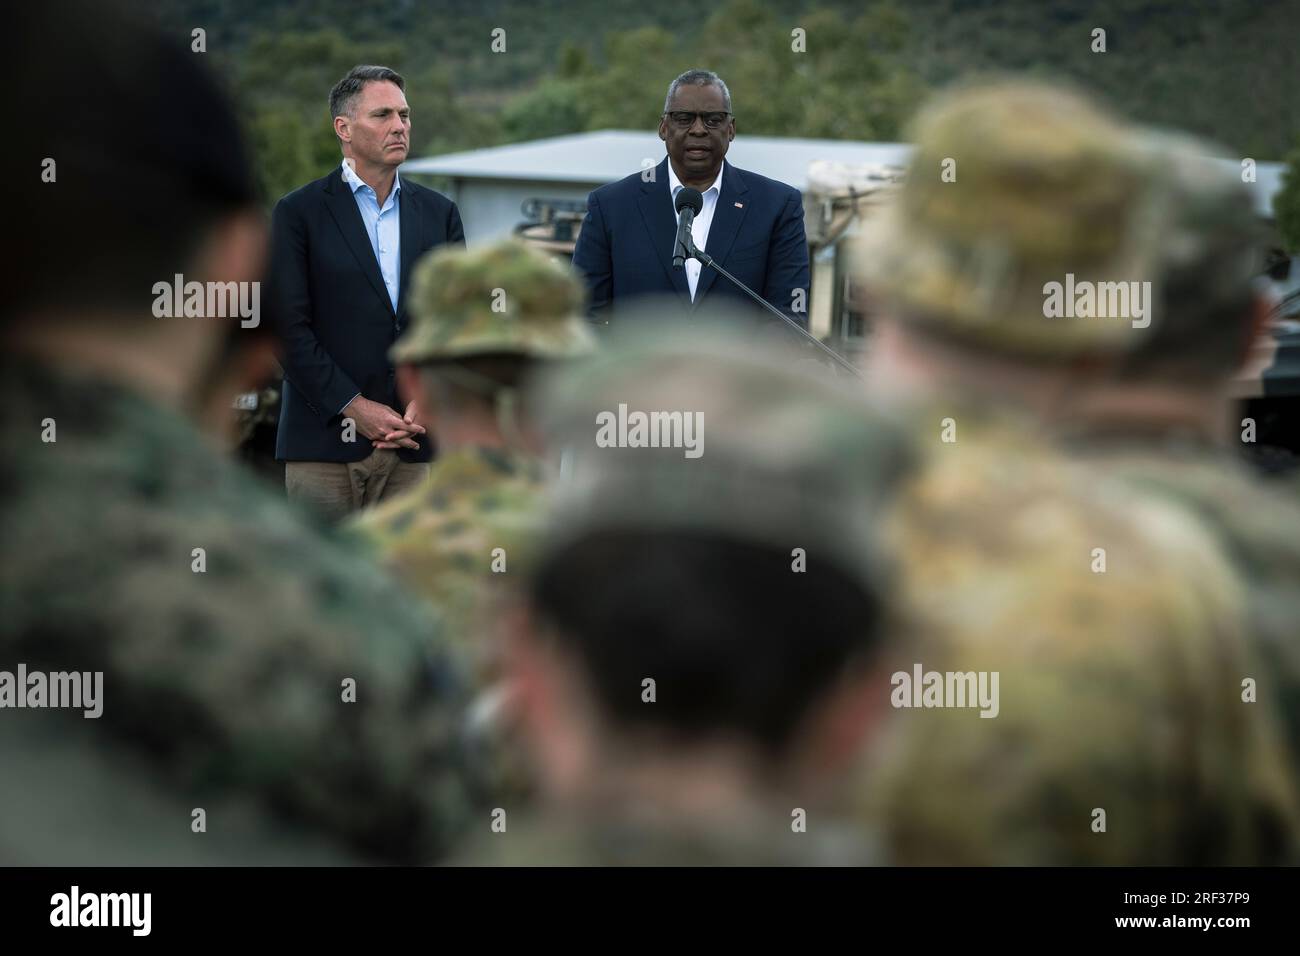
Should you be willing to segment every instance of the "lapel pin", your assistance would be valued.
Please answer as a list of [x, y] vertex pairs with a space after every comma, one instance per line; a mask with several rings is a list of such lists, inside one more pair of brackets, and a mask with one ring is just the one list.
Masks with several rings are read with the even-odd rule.
[[739, 202], [735, 202], [734, 204], [735, 208], [743, 208], [743, 203]]

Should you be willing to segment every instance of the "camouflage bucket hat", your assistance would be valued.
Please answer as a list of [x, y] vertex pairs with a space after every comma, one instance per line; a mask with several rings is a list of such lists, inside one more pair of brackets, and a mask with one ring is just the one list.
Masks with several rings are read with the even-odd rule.
[[546, 255], [514, 239], [467, 250], [446, 246], [430, 252], [419, 261], [413, 272], [410, 303], [411, 321], [408, 331], [389, 353], [392, 361], [418, 363], [459, 359], [479, 355], [511, 353], [543, 358], [566, 358], [590, 351], [593, 339], [582, 313], [584, 289], [575, 272]]
[[[1154, 129], [1143, 131], [1141, 145], [1166, 172], [1162, 180], [1171, 197], [1171, 214], [1163, 232], [1160, 250], [1160, 268], [1167, 286], [1193, 289], [1201, 311], [1228, 303], [1240, 305], [1262, 267], [1267, 233], [1256, 213], [1251, 189], [1241, 178], [1236, 160], [1224, 160], [1228, 152], [1215, 144], [1181, 133]], [[1181, 315], [1175, 308], [1168, 317], [1171, 332], [1176, 332]]]
[[598, 355], [541, 378], [532, 397], [548, 447], [561, 453], [561, 475], [553, 486], [546, 548], [552, 551], [589, 534], [607, 531], [661, 531], [718, 536], [775, 549], [786, 555], [801, 547], [809, 560], [826, 560], [872, 589], [882, 586], [883, 566], [874, 543], [882, 504], [912, 460], [910, 447], [898, 430], [867, 406], [859, 384], [829, 379], [820, 365], [799, 362], [800, 352], [763, 339], [737, 340], [735, 327], [713, 325], [698, 312], [688, 327], [660, 322], [633, 322], [607, 341]]
[[1112, 117], [1078, 93], [1050, 85], [1018, 81], [989, 82], [941, 95], [919, 114], [910, 130], [915, 149], [904, 183], [880, 214], [866, 224], [858, 248], [858, 272], [870, 293], [897, 307], [903, 318], [995, 348], [1047, 357], [1086, 352], [1124, 352], [1136, 346], [1143, 330], [1129, 316], [1048, 315], [1048, 283], [1059, 283], [1064, 297], [1085, 282], [1127, 295], [1130, 288], [1113, 285], [1148, 279], [1155, 289], [1160, 243], [1170, 212], [1157, 155], [1140, 147], [1137, 131]]

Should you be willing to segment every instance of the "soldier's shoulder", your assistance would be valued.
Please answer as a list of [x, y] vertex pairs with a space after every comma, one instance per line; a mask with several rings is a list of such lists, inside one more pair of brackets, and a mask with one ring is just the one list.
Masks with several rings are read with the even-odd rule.
[[[916, 586], [952, 594], [951, 608], [968, 601], [1015, 619], [1037, 606], [1059, 645], [1084, 641], [1096, 647], [1126, 640], [1146, 625], [1143, 646], [1177, 644], [1182, 654], [1199, 646], [1183, 629], [1195, 622], [1207, 636], [1228, 629], [1244, 614], [1245, 595], [1219, 543], [1196, 516], [1155, 494], [1145, 494], [1103, 468], [1073, 459], [1049, 441], [994, 431], [988, 437], [967, 435], [951, 447], [935, 447], [901, 495], [888, 526], [898, 553]], [[1005, 592], [985, 587], [997, 575], [1005, 575]], [[954, 610], [954, 634], [969, 634]]]

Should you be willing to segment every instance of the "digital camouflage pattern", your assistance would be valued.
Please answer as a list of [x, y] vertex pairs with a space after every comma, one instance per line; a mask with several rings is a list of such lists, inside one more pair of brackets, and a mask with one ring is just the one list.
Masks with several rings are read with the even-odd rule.
[[467, 250], [445, 246], [428, 253], [414, 268], [409, 305], [412, 325], [390, 353], [394, 362], [420, 363], [490, 354], [517, 353], [542, 358], [566, 358], [591, 350], [592, 336], [582, 315], [584, 287], [571, 267], [516, 239]]
[[[918, 478], [903, 491], [886, 540], [903, 565], [901, 592], [912, 626], [890, 671], [997, 671], [1000, 675], [1000, 712], [982, 719], [976, 709], [897, 709], [863, 775], [860, 809], [865, 818], [880, 825], [888, 857], [902, 863], [987, 865], [1098, 864], [1245, 864], [1282, 862], [1295, 857], [1296, 795], [1275, 725], [1264, 708], [1242, 701], [1242, 679], [1259, 671], [1243, 638], [1247, 595], [1198, 521], [1127, 484], [1067, 460], [1045, 435], [1002, 411], [961, 401], [915, 409], [910, 419], [917, 434], [935, 435]], [[941, 421], [950, 416], [956, 423], [955, 443], [941, 442]]]
[[[295, 514], [203, 441], [190, 425], [166, 409], [114, 384], [7, 359], [0, 384], [7, 413], [2, 435], [3, 533], [7, 555], [0, 590], [6, 612], [0, 620], [0, 668], [103, 671], [103, 717], [86, 721], [80, 711], [6, 710], [0, 716], [6, 757], [0, 793], [0, 854], [8, 863], [75, 864], [222, 862], [428, 861], [443, 853], [465, 823], [470, 798], [459, 752], [466, 680], [441, 648], [440, 626], [357, 554]], [[207, 833], [191, 833], [191, 809], [207, 809]], [[57, 441], [42, 442], [42, 421], [55, 419]], [[355, 703], [343, 702], [343, 680], [356, 681]], [[193, 571], [196, 547], [205, 549], [206, 571]]]
[[524, 579], [535, 555], [542, 519], [544, 485], [542, 463], [528, 456], [504, 449], [468, 447], [437, 458], [427, 479], [413, 491], [356, 516], [349, 524], [350, 533], [367, 543], [375, 557], [409, 589], [435, 607], [446, 624], [443, 633], [479, 679], [487, 679], [494, 670], [494, 619], [514, 584]]
[[1041, 84], [1009, 81], [966, 87], [938, 98], [915, 119], [908, 140], [916, 144], [902, 188], [864, 227], [858, 271], [872, 293], [913, 321], [996, 349], [1042, 357], [1128, 350], [1144, 333], [1125, 318], [1046, 318], [1044, 285], [1074, 275], [1076, 281], [1117, 282], [1152, 278], [1170, 211], [1156, 154], [1139, 146], [1130, 129], [1076, 92]]

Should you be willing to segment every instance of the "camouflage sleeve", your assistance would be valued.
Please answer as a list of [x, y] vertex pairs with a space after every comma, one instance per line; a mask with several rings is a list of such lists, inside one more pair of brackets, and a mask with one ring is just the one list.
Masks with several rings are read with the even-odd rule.
[[460, 726], [467, 681], [443, 651], [439, 620], [408, 600], [387, 578], [322, 529], [314, 528], [195, 437], [184, 424], [127, 403], [112, 412], [65, 408], [58, 446], [23, 453], [30, 464], [17, 491], [32, 506], [6, 509], [6, 548], [24, 560], [8, 562], [4, 586], [7, 613], [0, 642], [4, 659], [44, 668], [103, 672], [103, 714], [93, 732], [143, 751], [165, 787], [191, 796], [195, 807], [232, 793], [254, 794], [263, 807], [289, 821], [332, 834], [364, 857], [394, 861], [426, 860], [441, 854], [462, 825], [469, 799], [460, 751]]

